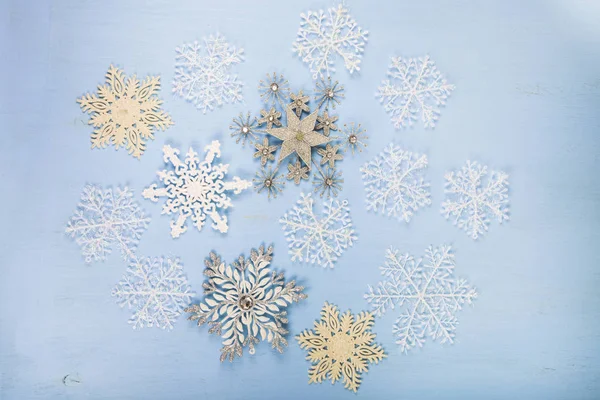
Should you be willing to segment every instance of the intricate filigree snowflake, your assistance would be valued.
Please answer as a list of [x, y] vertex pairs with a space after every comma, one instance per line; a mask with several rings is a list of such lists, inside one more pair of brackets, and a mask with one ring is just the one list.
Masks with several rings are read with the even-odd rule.
[[484, 179], [488, 174], [488, 168], [475, 162], [468, 161], [459, 172], [449, 172], [445, 174], [447, 199], [442, 205], [442, 213], [446, 219], [452, 218], [454, 224], [468, 233], [474, 240], [487, 232], [491, 218], [495, 219], [500, 223], [509, 220], [508, 197], [508, 175], [501, 171], [491, 171], [487, 180], [487, 184], [484, 188]]
[[160, 87], [160, 80], [159, 76], [147, 77], [142, 83], [134, 75], [126, 80], [124, 72], [111, 65], [106, 75], [106, 85], [98, 86], [98, 95], [86, 94], [81, 98], [77, 100], [84, 112], [91, 114], [89, 122], [95, 129], [91, 137], [92, 148], [104, 148], [111, 142], [117, 149], [122, 146], [126, 147], [129, 153], [139, 159], [145, 150], [146, 146], [145, 140], [154, 139], [153, 128], [164, 130], [174, 123], [168, 115], [160, 110], [162, 102], [156, 95]]
[[179, 151], [167, 145], [163, 146], [164, 162], [173, 165], [173, 170], [158, 171], [157, 174], [165, 187], [158, 188], [156, 183], [143, 190], [143, 197], [157, 203], [159, 196], [167, 198], [162, 210], [163, 214], [177, 214], [177, 218], [171, 222], [171, 234], [173, 238], [177, 238], [187, 230], [186, 223], [189, 216], [199, 231], [204, 227], [207, 216], [213, 221], [212, 227], [222, 233], [226, 233], [228, 229], [227, 216], [219, 214], [218, 210], [224, 210], [232, 206], [231, 201], [225, 192], [233, 191], [235, 195], [252, 186], [252, 182], [244, 180], [234, 176], [232, 181], [223, 181], [229, 168], [228, 164], [213, 164], [214, 159], [220, 157], [220, 141], [212, 141], [210, 145], [205, 147], [206, 155], [203, 161], [198, 158], [198, 154], [190, 147], [183, 162], [179, 157]]
[[361, 312], [356, 318], [348, 311], [340, 317], [337, 307], [325, 303], [321, 313], [321, 321], [315, 322], [314, 330], [306, 330], [296, 337], [301, 348], [309, 350], [307, 358], [313, 364], [309, 370], [309, 383], [321, 383], [326, 377], [333, 383], [342, 378], [346, 389], [356, 392], [361, 384], [361, 373], [368, 371], [369, 363], [377, 363], [387, 356], [381, 346], [374, 343], [376, 335], [370, 331], [374, 323], [374, 318], [372, 314], [367, 312]]
[[366, 192], [367, 210], [371, 210], [409, 222], [412, 216], [418, 209], [431, 204], [429, 186], [424, 180], [421, 174], [427, 166], [427, 156], [406, 151], [392, 143], [379, 155], [367, 163], [360, 169]]
[[448, 97], [456, 87], [448, 83], [438, 70], [434, 62], [427, 56], [419, 59], [412, 58], [406, 59], [399, 57], [393, 57], [388, 73], [389, 79], [383, 81], [378, 90], [377, 96], [387, 112], [391, 115], [391, 119], [396, 129], [410, 126], [420, 117], [426, 128], [433, 128], [440, 115], [440, 107], [444, 105]]
[[288, 322], [286, 309], [288, 305], [306, 298], [302, 286], [296, 286], [295, 281], [291, 281], [285, 284], [283, 273], [277, 274], [269, 268], [272, 258], [273, 248], [261, 246], [258, 251], [252, 250], [249, 260], [240, 255], [237, 261], [227, 267], [215, 253], [210, 253], [210, 259], [205, 260], [206, 268], [204, 274], [209, 278], [208, 282], [203, 284], [205, 295], [204, 302], [187, 308], [186, 312], [192, 313], [189, 320], [197, 320], [199, 326], [207, 323], [210, 327], [209, 332], [222, 336], [221, 362], [228, 358], [232, 362], [235, 356], [242, 357], [244, 347], [248, 347], [250, 355], [255, 353], [255, 345], [260, 341], [269, 341], [281, 354], [287, 343], [285, 336], [288, 332], [285, 326]]
[[343, 58], [346, 67], [350, 73], [360, 70], [360, 64], [365, 45], [367, 41], [368, 32], [359, 27], [356, 22], [349, 14], [349, 10], [340, 4], [337, 8], [329, 8], [326, 15], [321, 9], [317, 12], [310, 11], [306, 14], [301, 13], [301, 23], [293, 49], [310, 68], [314, 78], [330, 76], [335, 71], [334, 60], [337, 55]]
[[204, 48], [197, 42], [186, 44], [176, 49], [175, 75], [173, 83], [173, 92], [191, 102], [205, 113], [225, 103], [234, 103], [243, 100], [242, 91], [243, 83], [238, 80], [237, 76], [228, 74], [231, 67], [243, 61], [243, 49], [237, 49], [227, 43], [224, 37], [219, 35], [211, 36], [204, 40]]
[[82, 253], [87, 263], [105, 259], [107, 255], [111, 253], [111, 244], [115, 242], [120, 249], [125, 260], [130, 260], [133, 256], [141, 235], [147, 228], [150, 219], [142, 210], [133, 198], [133, 194], [129, 187], [103, 190], [100, 186], [88, 185], [83, 190], [78, 208], [66, 227], [66, 233], [71, 236], [82, 249]]
[[306, 196], [303, 192], [296, 205], [280, 219], [289, 247], [289, 253], [292, 261], [298, 260], [333, 268], [333, 264], [341, 254], [357, 240], [352, 224], [348, 202], [331, 199], [323, 202], [324, 211], [322, 216], [317, 216], [313, 210], [314, 200], [309, 192]]
[[112, 291], [112, 296], [117, 297], [118, 304], [122, 307], [126, 305], [135, 311], [128, 322], [133, 325], [134, 329], [154, 326], [164, 329], [172, 329], [176, 320], [190, 303], [194, 294], [191, 290], [186, 277], [183, 273], [183, 269], [178, 259], [150, 258], [132, 260], [127, 272]]
[[391, 247], [387, 252], [385, 265], [380, 268], [386, 280], [379, 282], [376, 290], [369, 286], [368, 292], [365, 296], [377, 316], [383, 315], [387, 309], [394, 309], [396, 305], [406, 308], [394, 324], [394, 332], [402, 351], [406, 352], [416, 346], [422, 347], [428, 335], [432, 340], [453, 343], [458, 320], [455, 314], [460, 310], [465, 303], [470, 304], [477, 296], [477, 292], [463, 279], [456, 280], [453, 276], [455, 261], [450, 246], [443, 245], [437, 248], [428, 247], [425, 259], [416, 260], [409, 254], [402, 255]]

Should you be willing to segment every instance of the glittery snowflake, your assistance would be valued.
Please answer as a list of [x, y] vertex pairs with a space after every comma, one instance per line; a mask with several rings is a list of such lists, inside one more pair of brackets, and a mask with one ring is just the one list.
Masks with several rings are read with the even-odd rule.
[[213, 252], [206, 261], [205, 275], [210, 279], [203, 284], [205, 296], [204, 301], [199, 304], [187, 308], [186, 312], [192, 313], [189, 319], [198, 321], [198, 325], [209, 324], [209, 332], [223, 337], [220, 361], [227, 359], [232, 362], [236, 355], [242, 357], [244, 347], [249, 347], [249, 354], [254, 354], [256, 344], [263, 340], [271, 343], [272, 347], [282, 353], [287, 343], [285, 336], [288, 332], [286, 328], [288, 321], [286, 307], [307, 297], [303, 292], [304, 288], [296, 285], [294, 280], [285, 284], [283, 273], [277, 274], [269, 268], [272, 258], [273, 248], [261, 246], [258, 250], [252, 250], [248, 260], [242, 254], [237, 261], [228, 266]]
[[311, 11], [301, 14], [301, 24], [292, 50], [309, 66], [314, 78], [330, 76], [335, 71], [334, 64], [335, 57], [339, 56], [344, 60], [345, 66], [351, 74], [360, 69], [360, 64], [365, 45], [367, 41], [368, 31], [361, 29], [350, 15], [349, 10], [340, 4], [337, 8], [333, 7], [329, 8], [326, 14], [322, 9], [317, 12]]
[[447, 98], [456, 87], [448, 83], [428, 56], [419, 59], [411, 58], [407, 59], [399, 57], [393, 57], [388, 73], [389, 79], [383, 81], [378, 90], [377, 96], [387, 112], [391, 115], [391, 119], [396, 129], [410, 126], [420, 118], [423, 122], [426, 128], [433, 128], [440, 115], [440, 107], [444, 106]]
[[446, 219], [452, 218], [454, 224], [466, 231], [472, 239], [476, 239], [487, 232], [491, 219], [495, 219], [500, 223], [509, 220], [508, 195], [508, 175], [501, 171], [494, 171], [488, 172], [488, 168], [475, 162], [468, 161], [459, 172], [449, 172], [445, 174], [447, 200], [442, 203], [442, 213]]
[[342, 201], [331, 199], [323, 202], [324, 211], [322, 216], [316, 214], [313, 209], [314, 200], [309, 192], [306, 196], [303, 192], [296, 205], [280, 219], [289, 247], [289, 252], [292, 261], [297, 260], [332, 268], [334, 263], [348, 247], [352, 246], [357, 237], [354, 231], [347, 200]]
[[416, 260], [409, 254], [402, 255], [391, 247], [387, 252], [385, 265], [379, 269], [387, 279], [378, 283], [376, 288], [369, 286], [365, 299], [370, 303], [375, 314], [380, 317], [389, 309], [393, 310], [395, 306], [404, 307], [404, 311], [397, 320], [394, 326], [394, 333], [402, 351], [406, 352], [416, 346], [422, 347], [427, 337], [446, 343], [453, 343], [458, 322], [456, 315], [462, 308], [464, 304], [471, 304], [477, 296], [476, 290], [468, 284], [466, 280], [454, 278], [455, 259], [450, 246], [443, 245], [436, 248], [430, 246], [426, 251], [425, 259]]
[[252, 186], [252, 182], [243, 180], [236, 176], [230, 181], [223, 181], [229, 168], [229, 164], [213, 164], [215, 158], [220, 158], [220, 141], [212, 141], [210, 145], [205, 147], [206, 155], [203, 161], [198, 158], [198, 154], [190, 147], [183, 162], [179, 156], [179, 151], [167, 145], [163, 146], [164, 162], [172, 165], [173, 169], [166, 169], [156, 173], [165, 186], [160, 188], [154, 183], [143, 191], [143, 197], [157, 203], [159, 196], [167, 198], [162, 210], [163, 214], [174, 214], [178, 215], [171, 223], [171, 234], [173, 238], [177, 238], [187, 230], [186, 224], [187, 218], [191, 219], [200, 232], [208, 216], [213, 222], [212, 227], [222, 233], [226, 233], [228, 229], [227, 217], [217, 212], [232, 207], [231, 201], [225, 192], [233, 191], [235, 195]]
[[173, 92], [191, 102], [205, 113], [225, 103], [234, 103], [242, 100], [242, 91], [243, 83], [239, 81], [237, 76], [230, 74], [231, 66], [243, 62], [243, 49], [237, 49], [227, 43], [224, 37], [219, 35], [211, 36], [204, 40], [204, 48], [197, 42], [186, 44], [176, 49], [175, 77], [173, 83]]
[[111, 251], [111, 244], [116, 244], [120, 249], [125, 260], [131, 259], [134, 255], [140, 237], [147, 227], [150, 219], [142, 210], [133, 198], [133, 193], [129, 188], [103, 189], [99, 186], [87, 185], [81, 195], [81, 200], [74, 215], [68, 223], [65, 232], [74, 239], [80, 247], [87, 263], [94, 261], [104, 260]]

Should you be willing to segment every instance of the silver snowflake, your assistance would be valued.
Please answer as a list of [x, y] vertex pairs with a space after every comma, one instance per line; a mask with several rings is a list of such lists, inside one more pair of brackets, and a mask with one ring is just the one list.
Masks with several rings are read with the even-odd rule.
[[81, 195], [81, 200], [74, 215], [67, 224], [66, 233], [75, 239], [76, 243], [81, 246], [82, 253], [87, 263], [94, 261], [104, 260], [111, 251], [111, 244], [114, 243], [120, 248], [123, 258], [127, 260], [133, 257], [141, 235], [147, 228], [150, 219], [142, 210], [134, 199], [132, 191], [128, 188], [104, 189], [94, 185], [87, 185]]
[[425, 182], [422, 176], [422, 172], [427, 166], [427, 156], [406, 151], [392, 143], [379, 155], [361, 167], [362, 177], [366, 192], [367, 210], [371, 210], [409, 222], [414, 213], [420, 208], [431, 204], [429, 183]]
[[[508, 175], [501, 171], [492, 171], [488, 173], [488, 168], [475, 162], [468, 161], [459, 172], [449, 172], [445, 174], [447, 200], [442, 203], [442, 213], [446, 219], [452, 218], [454, 224], [465, 231], [474, 240], [487, 232], [491, 219], [495, 219], [500, 223], [509, 220], [508, 195]], [[483, 185], [485, 179], [488, 183]]]
[[357, 237], [353, 228], [348, 202], [331, 199], [323, 202], [324, 211], [322, 217], [314, 213], [313, 206], [314, 200], [311, 195], [302, 193], [295, 207], [289, 211], [280, 219], [289, 247], [289, 252], [292, 261], [297, 260], [332, 268], [335, 262], [347, 248], [352, 246]]
[[403, 127], [411, 126], [420, 117], [426, 128], [433, 128], [440, 115], [440, 107], [444, 105], [448, 97], [456, 87], [448, 83], [438, 70], [434, 62], [427, 56], [419, 59], [411, 58], [406, 59], [399, 57], [393, 57], [388, 73], [389, 79], [383, 81], [378, 90], [377, 97], [384, 106], [385, 110], [391, 115], [391, 119], [397, 129]]
[[456, 315], [465, 303], [470, 305], [477, 296], [476, 290], [463, 279], [457, 279], [453, 276], [455, 261], [450, 246], [443, 245], [437, 248], [428, 247], [425, 259], [416, 260], [409, 254], [402, 255], [391, 247], [387, 252], [385, 265], [379, 268], [387, 280], [379, 282], [376, 289], [370, 286], [365, 297], [377, 316], [381, 316], [389, 309], [393, 310], [395, 306], [404, 307], [404, 311], [397, 320], [394, 326], [394, 333], [402, 351], [406, 352], [416, 346], [422, 347], [427, 336], [442, 343], [453, 343], [458, 322]]

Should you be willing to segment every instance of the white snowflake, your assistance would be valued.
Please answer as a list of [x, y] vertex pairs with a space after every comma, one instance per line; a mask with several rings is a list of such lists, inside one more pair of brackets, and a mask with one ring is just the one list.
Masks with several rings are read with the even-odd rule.
[[422, 347], [427, 336], [442, 343], [453, 343], [458, 320], [455, 314], [462, 309], [463, 304], [472, 304], [478, 293], [463, 279], [455, 279], [453, 275], [455, 265], [454, 256], [450, 246], [443, 245], [437, 248], [428, 247], [425, 259], [416, 260], [409, 254], [402, 255], [391, 247], [387, 252], [385, 265], [379, 268], [387, 280], [379, 282], [375, 290], [369, 285], [365, 298], [370, 303], [375, 314], [380, 317], [389, 309], [394, 309], [396, 305], [405, 309], [394, 325], [394, 332], [397, 338], [396, 343], [400, 345], [401, 351], [406, 352], [416, 346]]
[[371, 210], [409, 222], [414, 213], [420, 208], [431, 204], [429, 183], [425, 182], [422, 176], [422, 172], [427, 166], [427, 159], [426, 155], [411, 153], [391, 143], [382, 153], [361, 167], [362, 177], [366, 192], [367, 210]]
[[326, 15], [321, 9], [317, 12], [310, 11], [306, 14], [301, 13], [301, 22], [296, 41], [292, 50], [301, 57], [303, 61], [308, 64], [313, 75], [313, 79], [330, 76], [335, 71], [334, 64], [334, 58], [338, 55], [344, 59], [345, 67], [352, 73], [359, 71], [362, 54], [367, 41], [368, 32], [359, 27], [356, 22], [349, 14], [349, 10], [340, 4], [337, 8], [329, 8]]
[[176, 49], [175, 75], [173, 83], [173, 92], [196, 105], [197, 109], [202, 109], [204, 113], [226, 103], [234, 103], [242, 100], [242, 91], [243, 83], [239, 81], [237, 76], [228, 74], [230, 69], [233, 65], [243, 62], [243, 50], [229, 45], [221, 35], [211, 36], [204, 40], [204, 48], [197, 42], [186, 44]]
[[179, 157], [179, 151], [167, 145], [163, 146], [164, 162], [172, 164], [174, 170], [165, 170], [156, 172], [165, 187], [158, 188], [156, 183], [143, 190], [143, 197], [157, 203], [159, 196], [167, 198], [162, 210], [163, 214], [177, 214], [177, 218], [171, 222], [171, 234], [173, 238], [177, 238], [187, 230], [186, 223], [189, 216], [200, 232], [208, 216], [213, 222], [212, 227], [222, 233], [226, 233], [228, 229], [227, 216], [219, 214], [218, 210], [224, 210], [233, 206], [225, 191], [233, 191], [236, 195], [252, 186], [252, 182], [244, 180], [234, 176], [232, 181], [223, 181], [229, 168], [228, 164], [213, 164], [214, 159], [220, 157], [220, 141], [212, 141], [210, 145], [205, 147], [206, 155], [203, 161], [198, 158], [198, 154], [190, 147], [183, 162]]
[[333, 264], [343, 252], [357, 240], [353, 227], [347, 200], [341, 201], [332, 199], [325, 201], [323, 205], [324, 211], [322, 216], [317, 216], [313, 210], [314, 200], [309, 192], [306, 196], [303, 192], [296, 205], [280, 219], [290, 249], [289, 253], [292, 261], [298, 260], [333, 268]]
[[442, 203], [442, 213], [446, 219], [452, 218], [454, 224], [468, 233], [471, 238], [475, 240], [481, 235], [486, 234], [492, 217], [500, 223], [509, 220], [508, 195], [508, 175], [501, 171], [491, 171], [484, 188], [484, 179], [488, 174], [488, 168], [475, 162], [468, 161], [459, 172], [448, 171], [445, 176], [447, 200]]
[[172, 329], [174, 323], [191, 301], [194, 295], [183, 272], [183, 268], [178, 259], [150, 258], [132, 260], [127, 272], [112, 292], [112, 296], [117, 297], [118, 304], [122, 307], [126, 305], [131, 309], [135, 310], [129, 321], [134, 329], [154, 326], [164, 329]]
[[410, 126], [420, 117], [426, 128], [433, 128], [440, 115], [440, 107], [444, 105], [448, 97], [456, 87], [448, 83], [438, 70], [434, 62], [430, 60], [429, 56], [417, 59], [413, 58], [406, 59], [399, 57], [393, 57], [388, 73], [389, 79], [383, 81], [378, 90], [377, 97], [384, 106], [385, 110], [391, 115], [391, 119], [396, 129]]
[[132, 191], [128, 188], [104, 189], [94, 185], [89, 185], [84, 188], [78, 208], [66, 227], [66, 233], [71, 236], [82, 249], [82, 253], [87, 263], [94, 261], [104, 260], [111, 251], [111, 244], [115, 242], [122, 252], [123, 259], [127, 260], [133, 257], [141, 235], [147, 228], [150, 219], [142, 210], [134, 199]]

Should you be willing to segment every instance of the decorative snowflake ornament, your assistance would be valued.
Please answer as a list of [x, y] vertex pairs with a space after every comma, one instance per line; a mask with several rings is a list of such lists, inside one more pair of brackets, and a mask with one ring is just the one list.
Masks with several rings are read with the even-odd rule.
[[337, 258], [348, 248], [352, 246], [357, 237], [354, 231], [347, 200], [341, 201], [332, 199], [323, 202], [324, 211], [322, 217], [314, 213], [313, 206], [314, 201], [310, 193], [306, 195], [303, 192], [295, 207], [289, 211], [280, 219], [289, 247], [289, 252], [292, 261], [299, 260], [326, 267], [332, 267]]
[[129, 321], [134, 329], [153, 326], [164, 329], [172, 329], [176, 320], [190, 303], [194, 295], [183, 272], [182, 266], [178, 259], [150, 258], [132, 260], [127, 272], [111, 293], [116, 298], [121, 307], [127, 306], [135, 311]]
[[445, 105], [446, 100], [451, 93], [455, 89], [454, 85], [448, 83], [438, 70], [434, 62], [427, 56], [419, 59], [411, 58], [407, 59], [399, 57], [393, 57], [388, 73], [389, 79], [383, 81], [378, 90], [377, 97], [384, 106], [385, 110], [389, 113], [396, 129], [403, 128], [411, 125], [420, 118], [423, 122], [426, 128], [433, 128], [440, 115], [440, 108]]
[[369, 286], [368, 292], [365, 296], [377, 316], [381, 316], [389, 309], [393, 310], [395, 306], [404, 307], [404, 311], [397, 320], [394, 326], [394, 332], [397, 338], [396, 344], [400, 345], [401, 351], [406, 352], [416, 346], [422, 347], [427, 336], [442, 343], [453, 343], [458, 322], [456, 315], [465, 303], [470, 305], [477, 296], [477, 292], [463, 279], [457, 279], [453, 276], [455, 261], [450, 246], [443, 245], [437, 248], [428, 247], [425, 259], [416, 260], [409, 254], [402, 255], [391, 247], [387, 252], [385, 265], [379, 268], [387, 280], [379, 282], [376, 289]]
[[330, 379], [333, 384], [342, 378], [346, 389], [357, 392], [362, 380], [361, 374], [368, 371], [369, 363], [377, 363], [387, 356], [381, 346], [374, 343], [376, 335], [370, 331], [374, 323], [374, 316], [368, 312], [362, 312], [355, 317], [349, 310], [340, 317], [338, 308], [325, 302], [321, 315], [321, 321], [315, 322], [314, 330], [306, 330], [296, 337], [301, 348], [308, 350], [307, 359], [313, 364], [309, 370], [309, 383], [320, 383], [325, 379]]
[[231, 201], [225, 192], [232, 191], [235, 195], [252, 186], [252, 182], [243, 180], [236, 176], [230, 181], [223, 181], [229, 168], [229, 164], [213, 164], [215, 158], [220, 158], [220, 141], [212, 141], [210, 145], [205, 147], [206, 155], [204, 160], [200, 161], [196, 152], [190, 147], [183, 162], [179, 156], [179, 151], [167, 145], [163, 146], [164, 162], [172, 164], [173, 170], [167, 169], [156, 173], [165, 186], [160, 188], [154, 183], [143, 191], [143, 197], [157, 203], [159, 196], [167, 198], [162, 210], [163, 214], [176, 214], [177, 218], [171, 222], [171, 237], [176, 238], [187, 230], [186, 223], [187, 219], [191, 218], [198, 230], [202, 230], [208, 216], [213, 222], [212, 227], [222, 233], [228, 232], [227, 217], [218, 212], [233, 206]]
[[269, 268], [272, 258], [273, 248], [261, 246], [258, 250], [252, 250], [249, 260], [243, 256], [227, 267], [214, 252], [206, 262], [205, 275], [209, 278], [208, 282], [203, 284], [205, 295], [203, 303], [186, 308], [186, 312], [192, 313], [189, 319], [198, 321], [198, 325], [209, 324], [209, 332], [223, 337], [220, 361], [227, 359], [232, 362], [235, 356], [242, 357], [244, 347], [248, 347], [250, 355], [255, 353], [255, 344], [265, 340], [271, 343], [273, 348], [282, 353], [287, 343], [285, 336], [288, 332], [285, 326], [288, 322], [286, 308], [293, 303], [306, 298], [302, 286], [296, 286], [295, 281], [284, 283], [284, 277], [282, 273], [277, 274]]
[[492, 171], [488, 173], [488, 167], [480, 165], [476, 162], [467, 161], [466, 165], [458, 172], [449, 172], [445, 174], [447, 200], [442, 203], [442, 213], [446, 219], [452, 218], [454, 224], [465, 231], [474, 240], [487, 232], [491, 219], [495, 219], [500, 223], [509, 220], [508, 195], [508, 175], [501, 171]]

